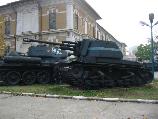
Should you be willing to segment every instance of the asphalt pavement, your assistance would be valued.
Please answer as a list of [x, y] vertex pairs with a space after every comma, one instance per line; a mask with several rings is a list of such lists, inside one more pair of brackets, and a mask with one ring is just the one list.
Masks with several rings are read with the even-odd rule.
[[69, 99], [58, 99], [35, 97], [19, 96], [15, 96], [0, 94], [0, 119], [158, 119], [158, 104], [152, 104], [132, 103], [108, 102], [98, 101], [73, 100]]

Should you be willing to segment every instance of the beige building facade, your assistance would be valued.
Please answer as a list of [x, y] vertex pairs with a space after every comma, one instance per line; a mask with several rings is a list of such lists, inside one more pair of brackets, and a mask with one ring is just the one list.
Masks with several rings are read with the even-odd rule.
[[0, 7], [0, 17], [2, 17], [4, 21], [4, 26], [5, 35], [4, 33], [6, 44], [6, 45], [10, 47], [11, 50], [15, 50], [23, 53], [27, 52], [28, 47], [32, 45], [36, 45], [36, 43], [27, 43], [23, 42], [23, 38], [27, 37], [28, 38], [33, 38], [50, 41], [55, 42], [60, 42], [65, 40], [72, 41], [77, 41], [81, 40], [85, 38], [89, 38], [93, 39], [96, 38], [102, 40], [113, 40], [118, 42], [119, 45], [119, 43], [114, 37], [110, 38], [111, 34], [110, 34], [102, 27], [96, 21], [101, 19], [101, 18], [95, 10], [84, 0], [19, 0], [21, 1], [14, 2]]

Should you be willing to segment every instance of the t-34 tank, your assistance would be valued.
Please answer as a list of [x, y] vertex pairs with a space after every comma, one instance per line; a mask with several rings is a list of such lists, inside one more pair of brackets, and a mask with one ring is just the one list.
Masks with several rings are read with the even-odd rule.
[[[67, 61], [68, 53], [65, 51], [63, 51], [57, 47], [52, 47], [44, 45], [39, 45], [37, 46], [31, 46], [28, 50], [28, 51], [26, 55], [22, 55], [22, 54], [16, 52], [12, 52], [8, 54], [1, 60], [0, 61], [0, 81], [3, 82], [8, 85], [16, 85], [20, 83], [21, 82], [26, 85], [30, 85], [36, 82], [43, 84], [49, 83], [49, 82], [57, 80], [59, 73], [57, 72], [54, 73], [54, 70], [56, 70], [57, 66], [56, 64], [60, 63], [65, 62]], [[54, 45], [52, 44], [58, 45], [57, 43], [48, 43]]]
[[[84, 39], [81, 41], [76, 42], [64, 41], [61, 43], [55, 43], [37, 40], [31, 39], [24, 39], [25, 42], [35, 42], [49, 44], [53, 45], [53, 47], [49, 47], [41, 45], [34, 47], [35, 46], [30, 47], [28, 51], [27, 56], [5, 56], [3, 62], [2, 60], [0, 64], [1, 74], [1, 79], [5, 80], [8, 84], [12, 85], [16, 85], [21, 80], [26, 84], [33, 84], [36, 80], [40, 83], [48, 83], [52, 79], [62, 79], [62, 81], [67, 83], [75, 87], [79, 87], [87, 89], [93, 89], [113, 87], [119, 87], [138, 86], [143, 85], [149, 83], [153, 80], [153, 75], [149, 69], [145, 67], [145, 65], [135, 62], [123, 60], [123, 56], [121, 52], [115, 42], [109, 41], [102, 41], [98, 40]], [[63, 53], [58, 53], [61, 57], [57, 56], [52, 53], [54, 47], [58, 47]], [[71, 51], [71, 53], [67, 53], [63, 51]], [[75, 56], [75, 58], [69, 57], [71, 55]]]

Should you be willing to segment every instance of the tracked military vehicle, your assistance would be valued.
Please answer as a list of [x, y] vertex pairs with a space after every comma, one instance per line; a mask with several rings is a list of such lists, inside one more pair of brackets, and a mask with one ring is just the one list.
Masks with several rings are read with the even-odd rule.
[[8, 85], [16, 85], [20, 83], [26, 85], [30, 85], [36, 83], [44, 84], [56, 81], [57, 79], [58, 72], [53, 71], [56, 70], [56, 64], [59, 63], [66, 62], [67, 56], [68, 58], [68, 54], [66, 51], [62, 51], [57, 47], [51, 47], [44, 45], [39, 45], [37, 46], [31, 46], [28, 50], [27, 54], [23, 54], [15, 52], [11, 52], [4, 56], [3, 60], [0, 60], [0, 81]]
[[[142, 64], [135, 62], [123, 60], [123, 56], [118, 46], [114, 42], [110, 41], [102, 41], [98, 40], [84, 39], [81, 41], [76, 42], [64, 41], [61, 43], [56, 43], [37, 40], [31, 39], [24, 39], [25, 42], [35, 42], [47, 44], [52, 45], [51, 47], [43, 45], [35, 46], [30, 47], [26, 56], [17, 55], [15, 56], [7, 56], [0, 62], [1, 79], [10, 85], [17, 85], [20, 81], [27, 85], [32, 84], [36, 81], [43, 84], [51, 82], [58, 82], [59, 80], [62, 82], [67, 83], [75, 87], [78, 87], [86, 89], [93, 89], [113, 87], [119, 87], [138, 86], [143, 85], [149, 83], [153, 80], [153, 75], [149, 69]], [[59, 49], [57, 53], [52, 52], [55, 47]], [[74, 58], [70, 57], [74, 55]]]

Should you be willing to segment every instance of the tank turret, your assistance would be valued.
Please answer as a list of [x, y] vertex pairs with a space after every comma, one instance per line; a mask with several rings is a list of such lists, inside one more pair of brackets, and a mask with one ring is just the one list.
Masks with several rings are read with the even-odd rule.
[[[68, 57], [68, 53], [64, 50], [63, 51], [60, 47], [60, 45], [63, 45], [60, 43], [56, 43], [45, 41], [36, 40], [32, 39], [26, 39], [26, 38], [22, 40], [25, 42], [35, 42], [40, 43], [40, 45], [34, 46], [32, 46], [29, 48], [27, 53], [29, 57], [34, 57], [49, 58], [53, 58], [58, 60], [61, 59], [66, 59]], [[43, 44], [48, 44], [52, 46], [42, 45]]]

